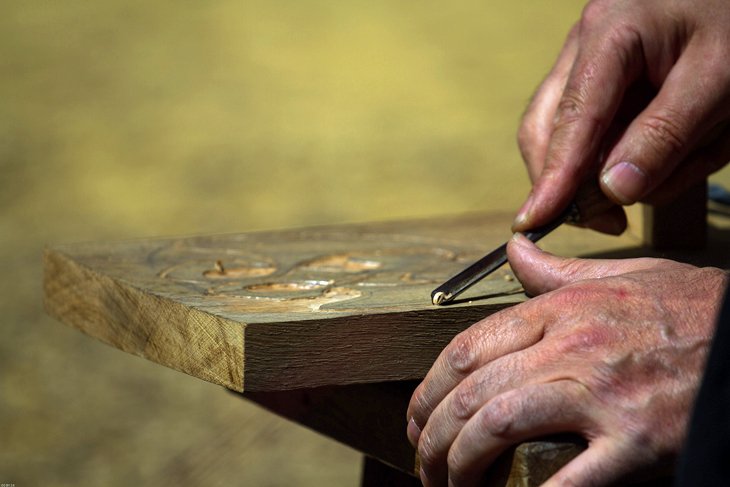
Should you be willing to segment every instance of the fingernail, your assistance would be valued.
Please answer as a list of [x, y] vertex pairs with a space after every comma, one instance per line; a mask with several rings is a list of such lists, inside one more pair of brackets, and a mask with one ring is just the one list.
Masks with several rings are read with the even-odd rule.
[[631, 204], [635, 202], [644, 195], [649, 183], [648, 178], [645, 172], [634, 164], [629, 162], [621, 162], [609, 168], [602, 176], [601, 179], [604, 184], [622, 204]]
[[515, 244], [520, 245], [524, 245], [525, 243], [526, 238], [523, 234], [519, 232], [514, 232], [511, 238], [511, 239]]
[[417, 425], [414, 419], [415, 418], [411, 418], [408, 423], [407, 428], [407, 436], [411, 444], [415, 447], [417, 446], [421, 432], [420, 428]]
[[512, 240], [518, 245], [525, 247], [535, 247], [538, 251], [543, 252], [536, 244], [526, 237], [523, 233], [519, 232], [515, 232], [512, 236]]
[[533, 195], [531, 192], [530, 194], [525, 202], [518, 212], [515, 218], [513, 223], [513, 227], [518, 227], [524, 224], [528, 219], [531, 209], [533, 202]]

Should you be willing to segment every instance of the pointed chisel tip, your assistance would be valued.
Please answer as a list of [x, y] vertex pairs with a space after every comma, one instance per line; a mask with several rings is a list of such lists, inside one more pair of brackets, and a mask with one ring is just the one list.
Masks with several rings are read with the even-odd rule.
[[439, 305], [446, 301], [447, 297], [446, 293], [442, 292], [438, 292], [434, 293], [432, 297], [432, 303], [435, 305]]

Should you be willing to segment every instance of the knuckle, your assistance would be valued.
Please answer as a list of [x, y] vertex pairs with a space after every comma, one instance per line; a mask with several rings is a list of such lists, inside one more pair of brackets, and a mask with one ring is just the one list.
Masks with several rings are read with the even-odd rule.
[[580, 20], [580, 28], [582, 32], [604, 25], [607, 12], [607, 7], [606, 2], [599, 0], [594, 0], [587, 3], [583, 10]]
[[454, 338], [447, 348], [445, 356], [447, 364], [453, 371], [460, 375], [465, 375], [473, 371], [476, 367], [479, 344], [475, 334], [468, 331], [461, 333]]
[[621, 67], [625, 73], [631, 72], [636, 68], [639, 54], [643, 52], [642, 47], [642, 37], [639, 28], [629, 21], [617, 22], [608, 36], [607, 43], [610, 47], [612, 54], [619, 60]]
[[613, 337], [611, 333], [607, 333], [605, 327], [592, 327], [574, 331], [561, 338], [556, 345], [556, 353], [562, 356], [573, 355], [592, 351], [611, 343]]
[[492, 435], [500, 437], [507, 437], [514, 429], [516, 419], [519, 414], [519, 405], [512, 400], [512, 394], [506, 393], [492, 399], [485, 408], [481, 419], [484, 429]]
[[559, 265], [561, 273], [567, 280], [571, 282], [576, 280], [575, 277], [583, 275], [584, 261], [577, 258], [565, 258], [560, 261]]
[[570, 309], [581, 310], [589, 303], [596, 299], [596, 291], [595, 286], [587, 285], [589, 283], [573, 283], [549, 294], [552, 306], [557, 309]]
[[592, 131], [600, 132], [605, 124], [605, 116], [595, 111], [595, 107], [587, 102], [588, 90], [595, 66], [587, 66], [569, 82], [557, 106], [553, 122], [552, 137], [562, 133], [565, 139], [564, 144], [569, 145], [574, 142], [569, 136], [572, 132], [590, 127]]
[[473, 386], [466, 384], [464, 384], [455, 390], [451, 402], [451, 410], [455, 418], [463, 420], [469, 419], [473, 414], [476, 401], [476, 394]]
[[581, 120], [585, 113], [585, 101], [584, 97], [580, 91], [574, 87], [568, 86], [562, 96], [558, 103], [553, 126], [553, 132], [558, 131], [572, 125]]
[[580, 31], [583, 34], [597, 30], [604, 32], [602, 37], [611, 40], [624, 41], [628, 39], [632, 39], [639, 31], [634, 26], [638, 17], [644, 15], [645, 10], [641, 5], [633, 6], [633, 11], [634, 15], [628, 15], [619, 8], [616, 8], [616, 0], [592, 0], [586, 4], [582, 12], [579, 23]]
[[650, 145], [654, 151], [661, 154], [669, 153], [684, 153], [687, 144], [685, 133], [681, 120], [683, 116], [666, 108], [665, 113], [659, 113], [648, 116], [643, 120], [641, 128], [645, 139]]

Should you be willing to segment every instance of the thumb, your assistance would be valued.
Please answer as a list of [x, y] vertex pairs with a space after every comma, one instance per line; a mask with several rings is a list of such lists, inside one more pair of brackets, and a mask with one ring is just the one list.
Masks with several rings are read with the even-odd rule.
[[593, 259], [565, 258], [556, 256], [540, 249], [522, 234], [516, 233], [509, 242], [507, 248], [508, 260], [513, 271], [522, 284], [528, 294], [535, 295], [546, 293], [577, 281], [614, 276], [639, 270], [648, 269], [655, 266], [659, 260], [649, 258], [627, 259]]

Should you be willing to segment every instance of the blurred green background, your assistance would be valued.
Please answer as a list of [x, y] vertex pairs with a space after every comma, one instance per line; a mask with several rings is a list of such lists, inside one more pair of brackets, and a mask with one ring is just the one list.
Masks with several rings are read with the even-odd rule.
[[538, 0], [519, 2], [458, 1], [446, 2], [295, 0], [241, 1], [81, 1], [5, 0], [0, 17], [0, 299], [2, 330], [0, 345], [0, 482], [14, 482], [17, 486], [244, 485], [358, 485], [359, 454], [259, 410], [218, 387], [111, 349], [43, 315], [41, 300], [41, 253], [44, 245], [74, 241], [241, 231], [501, 209], [515, 211], [529, 189], [514, 139], [519, 117], [531, 94], [552, 63], [583, 2]]

